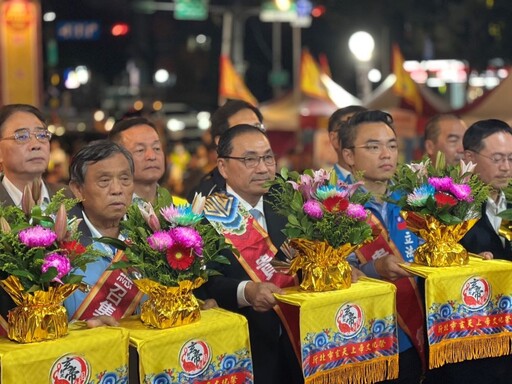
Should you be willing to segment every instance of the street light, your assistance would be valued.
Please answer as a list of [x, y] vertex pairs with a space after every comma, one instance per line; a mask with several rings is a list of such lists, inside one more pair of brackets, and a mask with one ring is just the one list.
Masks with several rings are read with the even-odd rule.
[[358, 97], [365, 101], [371, 92], [371, 84], [368, 78], [368, 73], [370, 69], [370, 63], [375, 45], [374, 39], [369, 33], [362, 31], [358, 31], [351, 35], [348, 44], [350, 50], [356, 59], [356, 82], [358, 90]]

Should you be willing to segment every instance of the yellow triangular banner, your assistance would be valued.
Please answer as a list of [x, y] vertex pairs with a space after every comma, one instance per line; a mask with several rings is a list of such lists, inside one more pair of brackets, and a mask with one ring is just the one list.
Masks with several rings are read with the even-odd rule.
[[220, 71], [219, 94], [220, 98], [229, 99], [239, 99], [250, 103], [255, 106], [259, 103], [250, 91], [239, 74], [236, 71], [229, 57], [224, 55], [220, 56]]
[[396, 77], [396, 81], [393, 87], [393, 91], [399, 96], [403, 97], [406, 102], [412, 105], [418, 114], [422, 114], [423, 110], [423, 101], [417, 84], [412, 79], [410, 75], [403, 67], [404, 59], [400, 50], [396, 44], [393, 44], [392, 53], [392, 60], [393, 72]]
[[321, 76], [322, 72], [319, 66], [308, 50], [304, 49], [302, 53], [300, 75], [300, 82], [301, 92], [306, 95], [317, 98], [330, 100], [327, 90], [321, 80]]

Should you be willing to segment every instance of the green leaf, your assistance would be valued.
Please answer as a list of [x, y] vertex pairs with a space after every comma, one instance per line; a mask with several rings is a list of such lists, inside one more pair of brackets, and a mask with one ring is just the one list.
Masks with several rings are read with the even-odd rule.
[[123, 251], [127, 249], [127, 244], [123, 241], [119, 239], [115, 238], [107, 237], [102, 237], [98, 238], [94, 238], [94, 240], [99, 242], [102, 243], [113, 246], [118, 249]]

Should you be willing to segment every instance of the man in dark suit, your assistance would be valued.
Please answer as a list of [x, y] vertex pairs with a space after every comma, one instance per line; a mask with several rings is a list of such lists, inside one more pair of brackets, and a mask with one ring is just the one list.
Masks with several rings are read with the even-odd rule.
[[[226, 103], [215, 111], [211, 118], [211, 123], [210, 132], [212, 142], [217, 145], [222, 134], [230, 128], [239, 124], [248, 124], [263, 129], [263, 117], [258, 108], [245, 101], [236, 99], [229, 99]], [[204, 176], [199, 185], [195, 186], [187, 196], [187, 200], [190, 202], [192, 201], [196, 192], [200, 192], [205, 196], [216, 190], [224, 190], [226, 185], [224, 179], [216, 166], [211, 172]]]
[[[206, 206], [215, 206], [218, 201], [227, 208], [217, 212], [213, 212], [213, 216], [226, 213], [227, 220], [216, 221], [207, 211], [206, 216], [217, 228], [222, 227], [221, 232], [226, 235], [240, 254], [240, 259], [232, 253], [226, 254], [231, 264], [217, 267], [222, 276], [212, 276], [206, 284], [207, 294], [217, 300], [220, 307], [240, 313], [248, 319], [255, 383], [267, 384], [276, 383], [298, 383], [303, 381], [298, 361], [293, 352], [289, 338], [274, 307], [277, 303], [273, 293], [280, 293], [282, 287], [294, 284], [293, 278], [277, 273], [270, 263], [271, 258], [284, 258], [282, 251], [276, 252], [286, 239], [281, 231], [287, 220], [273, 211], [271, 205], [271, 197], [265, 183], [274, 179], [276, 167], [274, 156], [267, 137], [260, 129], [250, 125], [237, 125], [227, 131], [221, 136], [218, 147], [218, 170], [226, 181], [226, 189], [224, 193], [210, 196]], [[234, 218], [233, 225], [243, 228], [240, 235], [231, 236], [226, 229], [230, 224], [225, 224], [230, 218]], [[274, 246], [268, 245], [266, 233]]]
[[[48, 166], [50, 151], [50, 141], [52, 134], [48, 131], [44, 116], [36, 107], [25, 104], [11, 104], [0, 107], [0, 162], [2, 170], [0, 177], [0, 204], [21, 206], [22, 195], [25, 187], [32, 186], [35, 181], [40, 183], [40, 196], [35, 196], [38, 204], [47, 201], [59, 190], [66, 187], [64, 185], [50, 184], [42, 181], [42, 176]], [[0, 315], [5, 318], [8, 311], [14, 307], [14, 301], [0, 288]], [[71, 193], [66, 188], [66, 194], [71, 198]], [[7, 277], [0, 274], [0, 278]]]
[[512, 206], [506, 200], [503, 189], [507, 187], [512, 177], [512, 129], [508, 124], [499, 120], [491, 119], [479, 121], [470, 126], [464, 136], [463, 141], [466, 162], [471, 161], [476, 164], [474, 173], [479, 175], [480, 179], [492, 187], [487, 201], [482, 207], [481, 218], [469, 232], [461, 239], [461, 243], [469, 252], [478, 253], [486, 251], [492, 252], [494, 258], [512, 261], [512, 250], [510, 242], [498, 233], [502, 220], [497, 214]]

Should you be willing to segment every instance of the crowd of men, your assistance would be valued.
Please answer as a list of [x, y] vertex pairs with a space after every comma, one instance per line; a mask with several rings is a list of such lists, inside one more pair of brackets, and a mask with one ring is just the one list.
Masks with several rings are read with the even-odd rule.
[[[123, 239], [120, 224], [130, 204], [142, 201], [154, 202], [159, 192], [159, 181], [165, 172], [165, 154], [155, 126], [146, 118], [136, 117], [117, 122], [107, 140], [93, 142], [82, 148], [73, 158], [70, 165], [70, 180], [67, 191], [81, 200], [72, 213], [83, 219], [80, 230], [84, 244], [94, 243], [106, 255], [88, 267], [84, 279], [91, 289], [87, 292], [76, 292], [65, 302], [70, 318], [87, 320], [90, 326], [113, 325], [119, 319], [96, 312], [91, 318], [89, 307], [99, 300], [95, 288], [111, 263], [116, 251], [105, 244], [95, 242], [94, 238], [105, 236]], [[398, 163], [399, 147], [392, 117], [384, 112], [351, 106], [336, 111], [329, 120], [329, 138], [339, 160], [333, 167], [339, 179], [352, 184], [360, 179], [372, 197], [365, 207], [379, 220], [387, 239], [394, 244], [393, 251], [377, 259], [368, 258], [360, 251], [349, 260], [354, 268], [360, 274], [392, 282], [404, 279], [397, 293], [398, 300], [406, 296], [418, 297], [418, 281], [399, 264], [412, 261], [412, 253], [406, 251], [406, 245], [417, 247], [420, 240], [406, 228], [398, 225], [400, 207], [389, 202], [390, 184]], [[240, 208], [254, 216], [248, 227], [267, 234], [275, 249], [273, 258], [284, 258], [281, 246], [287, 241], [282, 231], [287, 219], [273, 212], [267, 182], [276, 178], [276, 159], [263, 125], [262, 115], [256, 107], [239, 100], [230, 100], [212, 115], [211, 133], [217, 148], [217, 165], [192, 191], [238, 200]], [[511, 243], [497, 233], [501, 222], [499, 213], [509, 207], [504, 191], [512, 176], [512, 129], [504, 122], [497, 120], [479, 121], [468, 127], [454, 114], [433, 117], [425, 127], [425, 153], [434, 163], [438, 152], [444, 153], [447, 163], [454, 164], [463, 159], [477, 164], [475, 171], [492, 189], [478, 222], [461, 242], [469, 251], [483, 254], [487, 258], [512, 260]], [[231, 263], [218, 268], [222, 274], [211, 278], [200, 292], [204, 299], [214, 299], [219, 306], [242, 314], [248, 319], [255, 383], [301, 383], [304, 379], [287, 334], [275, 310], [276, 302], [274, 295], [292, 282], [285, 280], [260, 281], [251, 266], [253, 261], [261, 256], [244, 251], [241, 255], [226, 253]], [[2, 168], [0, 183], [0, 200], [5, 204], [20, 205], [23, 188], [41, 178], [48, 165], [51, 135], [39, 110], [29, 105], [8, 105], [0, 108], [0, 161]], [[399, 378], [389, 383], [509, 383], [512, 372], [511, 356], [466, 361], [427, 372], [423, 371], [420, 356], [424, 353], [425, 343], [418, 339], [412, 316], [422, 316], [422, 302], [418, 302], [418, 311], [409, 311], [400, 318], [398, 326], [399, 354]], [[47, 200], [61, 187], [43, 181], [42, 198]], [[3, 316], [14, 305], [4, 292], [0, 292], [0, 309]], [[131, 303], [120, 303], [121, 309], [132, 308]], [[176, 197], [175, 204], [184, 201]]]

